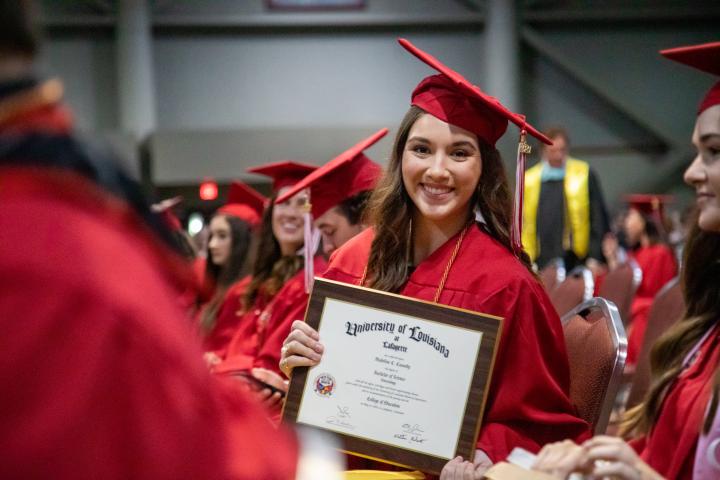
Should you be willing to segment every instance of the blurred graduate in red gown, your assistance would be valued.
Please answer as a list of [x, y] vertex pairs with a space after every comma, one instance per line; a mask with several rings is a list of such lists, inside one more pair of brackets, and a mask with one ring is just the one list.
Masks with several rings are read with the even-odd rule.
[[[338, 248], [365, 228], [363, 213], [370, 194], [381, 174], [381, 167], [367, 157], [363, 152], [387, 134], [387, 129], [382, 129], [344, 152], [303, 179], [276, 199], [276, 203], [281, 203], [304, 191], [309, 197], [311, 205], [310, 215], [305, 221], [313, 220], [321, 235], [324, 255], [329, 256]], [[299, 273], [280, 290], [272, 304], [268, 321], [258, 333], [258, 350], [253, 354], [240, 354], [228, 357], [215, 371], [227, 373], [250, 372], [253, 376], [282, 390], [286, 378], [279, 368], [281, 348], [294, 320], [303, 320], [309, 294], [303, 277]], [[263, 389], [259, 396], [274, 413], [279, 413], [281, 393]], [[313, 241], [306, 237], [305, 242]]]
[[193, 274], [171, 247], [172, 236], [144, 199], [140, 187], [122, 172], [108, 155], [91, 149], [73, 137], [71, 116], [61, 102], [62, 86], [57, 80], [45, 80], [33, 74], [33, 59], [38, 48], [26, 1], [0, 0], [0, 245], [0, 325], [0, 425], [0, 478], [107, 479], [294, 479], [297, 451], [294, 439], [267, 427], [254, 405], [237, 392], [218, 388], [200, 359], [201, 349], [176, 299], [192, 279]]
[[210, 221], [207, 259], [205, 271], [205, 283], [212, 284], [214, 292], [210, 300], [202, 306], [198, 314], [199, 326], [203, 340], [203, 348], [223, 357], [227, 347], [237, 327], [240, 316], [236, 314], [239, 302], [251, 280], [251, 275], [242, 275], [250, 247], [253, 233], [259, 226], [267, 199], [246, 184], [236, 181], [231, 184], [227, 203], [219, 209]]
[[[215, 358], [211, 360], [213, 371], [221, 375], [237, 371], [233, 366], [233, 359], [245, 356], [254, 356], [257, 352], [261, 336], [271, 316], [278, 293], [288, 284], [299, 283], [304, 290], [304, 213], [303, 208], [307, 200], [305, 192], [300, 192], [281, 204], [269, 203], [263, 214], [260, 229], [260, 239], [250, 281], [242, 295], [227, 303], [218, 317], [218, 322], [236, 325], [229, 343], [223, 351], [214, 352]], [[287, 191], [317, 167], [290, 161], [284, 161], [250, 169], [249, 171], [270, 177], [273, 181], [273, 200], [279, 195]], [[323, 258], [315, 257], [312, 264], [320, 272], [326, 265]]]
[[674, 253], [664, 240], [665, 236], [664, 204], [670, 201], [668, 197], [657, 195], [642, 195], [638, 194], [627, 197], [630, 205], [624, 224], [625, 235], [631, 249], [630, 254], [637, 262], [642, 272], [642, 280], [636, 291], [631, 307], [631, 317], [628, 344], [628, 365], [634, 365], [637, 360], [646, 328], [648, 315], [653, 299], [663, 286], [677, 275], [677, 266]]

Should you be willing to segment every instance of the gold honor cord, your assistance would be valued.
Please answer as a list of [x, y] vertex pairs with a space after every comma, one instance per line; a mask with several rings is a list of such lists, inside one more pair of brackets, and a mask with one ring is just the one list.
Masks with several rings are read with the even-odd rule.
[[[471, 225], [472, 224], [467, 224], [463, 229], [454, 247], [452, 254], [445, 267], [444, 272], [433, 299], [433, 303], [439, 303], [440, 296], [443, 290], [452, 266], [453, 265], [464, 239]], [[364, 269], [362, 277], [359, 283], [359, 286], [364, 286], [366, 280], [368, 267], [366, 265]]]

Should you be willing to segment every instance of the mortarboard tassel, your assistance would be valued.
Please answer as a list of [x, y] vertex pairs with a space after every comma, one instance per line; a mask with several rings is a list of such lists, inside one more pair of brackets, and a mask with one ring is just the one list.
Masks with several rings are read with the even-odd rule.
[[306, 189], [307, 197], [306, 203], [303, 207], [304, 211], [303, 215], [304, 223], [304, 243], [303, 247], [304, 265], [304, 278], [305, 290], [308, 294], [311, 292], [314, 279], [314, 256], [320, 241], [320, 234], [319, 230], [315, 229], [313, 225], [312, 206], [310, 196], [310, 189]]
[[516, 175], [513, 218], [513, 223], [511, 233], [511, 244], [515, 255], [519, 257], [523, 249], [522, 242], [523, 199], [524, 191], [524, 176], [526, 164], [526, 156], [531, 153], [531, 147], [526, 141], [527, 133], [523, 125], [520, 135], [518, 147], [516, 169]]

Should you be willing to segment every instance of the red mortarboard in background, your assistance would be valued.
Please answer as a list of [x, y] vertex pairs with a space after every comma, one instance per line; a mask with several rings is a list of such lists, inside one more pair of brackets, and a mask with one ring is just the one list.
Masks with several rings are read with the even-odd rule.
[[318, 167], [291, 161], [282, 161], [279, 162], [253, 167], [246, 170], [250, 173], [254, 173], [267, 176], [273, 179], [272, 190], [275, 192], [284, 187], [294, 185], [310, 173], [314, 171]]
[[310, 188], [311, 212], [313, 217], [317, 218], [339, 203], [363, 191], [373, 189], [382, 172], [381, 167], [363, 154], [363, 151], [373, 145], [388, 133], [388, 129], [384, 128], [339, 155], [307, 176], [289, 190], [276, 199], [276, 203], [281, 203], [306, 188]]
[[553, 142], [532, 126], [526, 123], [525, 116], [511, 111], [504, 106], [495, 98], [485, 93], [458, 73], [443, 64], [433, 56], [421, 50], [405, 39], [398, 39], [399, 43], [412, 54], [431, 67], [437, 70], [440, 74], [427, 77], [413, 90], [411, 103], [432, 115], [450, 124], [458, 126], [476, 134], [480, 138], [493, 146], [505, 132], [509, 121], [520, 127], [520, 139], [518, 147], [516, 175], [516, 187], [514, 200], [513, 223], [511, 227], [511, 242], [514, 253], [518, 256], [522, 249], [521, 236], [525, 164], [530, 148], [525, 141], [526, 132], [550, 146]]
[[234, 181], [230, 187], [227, 203], [218, 209], [217, 213], [234, 216], [246, 222], [253, 228], [260, 224], [263, 212], [268, 199], [245, 183], [238, 181]]
[[[660, 54], [671, 60], [681, 63], [716, 76], [720, 76], [720, 42], [713, 42], [702, 44], [661, 50]], [[720, 82], [718, 82], [707, 92], [700, 105], [698, 111], [698, 115], [714, 105], [720, 104]]]
[[674, 202], [674, 198], [672, 195], [650, 194], [629, 194], [624, 196], [624, 200], [628, 203], [629, 207], [635, 209], [641, 213], [651, 215], [658, 213], [663, 216], [664, 212], [664, 206]]
[[634, 209], [644, 215], [648, 216], [655, 224], [663, 236], [666, 232], [665, 210], [664, 206], [674, 202], [674, 198], [672, 195], [650, 194], [629, 194], [623, 197], [628, 204], [629, 208]]

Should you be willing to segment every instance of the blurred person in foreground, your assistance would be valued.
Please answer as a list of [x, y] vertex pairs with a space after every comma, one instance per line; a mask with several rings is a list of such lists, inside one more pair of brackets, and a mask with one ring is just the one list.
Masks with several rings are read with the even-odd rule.
[[0, 322], [3, 332], [0, 342], [0, 478], [107, 479], [293, 479], [297, 457], [295, 440], [267, 427], [253, 404], [247, 402], [239, 392], [217, 388], [202, 362], [200, 348], [176, 300], [177, 296], [192, 278], [180, 256], [169, 248], [172, 236], [157, 215], [153, 214], [136, 185], [105, 156], [91, 151], [73, 137], [71, 116], [61, 102], [62, 86], [58, 80], [44, 80], [35, 74], [32, 64], [39, 46], [31, 18], [32, 5], [26, 1], [0, 0], [0, 245]]

